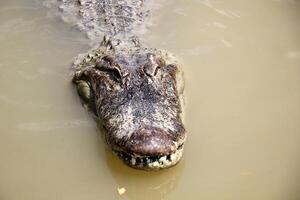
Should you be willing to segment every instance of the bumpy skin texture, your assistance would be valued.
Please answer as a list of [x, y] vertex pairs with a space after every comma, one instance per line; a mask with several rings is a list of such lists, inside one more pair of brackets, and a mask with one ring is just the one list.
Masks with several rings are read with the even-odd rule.
[[121, 35], [125, 33], [133, 35], [138, 30], [144, 29], [145, 20], [149, 13], [149, 8], [152, 0], [81, 0], [46, 0], [45, 4], [49, 7], [57, 7], [61, 11], [57, 13], [63, 20], [72, 24], [76, 24], [77, 27], [88, 35], [90, 39], [96, 40], [100, 36], [104, 34], [110, 36]]
[[174, 60], [167, 52], [142, 46], [136, 34], [146, 26], [145, 19], [149, 14], [151, 0], [46, 0], [46, 5], [58, 9], [57, 14], [65, 21], [75, 25], [89, 36], [93, 41], [99, 41], [100, 36], [106, 35], [102, 43], [88, 54], [79, 56], [74, 65], [75, 71], [73, 79], [83, 103], [95, 116], [104, 129], [106, 142], [119, 157], [128, 165], [139, 169], [154, 170], [170, 167], [178, 163], [182, 155], [186, 134], [181, 117], [182, 111], [180, 98], [183, 89], [178, 80], [180, 72], [179, 67]]
[[134, 167], [144, 169], [157, 169], [169, 167], [177, 163], [182, 155], [183, 144], [186, 136], [181, 117], [182, 112], [178, 87], [178, 79], [179, 69], [177, 64], [170, 60], [168, 53], [154, 49], [143, 48], [137, 44], [132, 39], [132, 43], [127, 42], [126, 45], [119, 44], [113, 45], [111, 40], [104, 39], [100, 47], [92, 51], [88, 54], [78, 59], [77, 63], [75, 63], [76, 72], [72, 81], [77, 85], [79, 93], [85, 105], [89, 107], [102, 124], [105, 130], [105, 138], [107, 143], [120, 158], [126, 163]]

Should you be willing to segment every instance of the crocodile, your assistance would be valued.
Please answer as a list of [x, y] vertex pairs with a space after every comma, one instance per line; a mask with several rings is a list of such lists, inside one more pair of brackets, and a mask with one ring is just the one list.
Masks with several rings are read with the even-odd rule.
[[77, 26], [91, 38], [95, 39], [104, 36], [97, 47], [92, 49], [87, 53], [79, 55], [74, 62], [74, 72], [72, 80], [76, 87], [82, 103], [92, 114], [103, 129], [105, 141], [113, 152], [127, 165], [136, 169], [151, 170], [157, 170], [166, 168], [176, 165], [181, 159], [186, 139], [186, 130], [183, 123], [183, 85], [182, 70], [175, 57], [167, 51], [149, 47], [142, 43], [137, 33], [145, 24], [146, 19], [149, 14], [149, 1], [137, 0], [59, 0], [56, 4], [63, 19], [73, 18]]

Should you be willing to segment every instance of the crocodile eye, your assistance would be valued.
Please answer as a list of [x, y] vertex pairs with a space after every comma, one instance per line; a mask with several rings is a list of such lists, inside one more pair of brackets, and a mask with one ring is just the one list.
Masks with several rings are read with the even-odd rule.
[[156, 76], [158, 71], [164, 64], [162, 59], [160, 58], [156, 58], [154, 54], [150, 53], [149, 52], [146, 56], [147, 61], [146, 62], [143, 66], [142, 69], [147, 76], [151, 77]]
[[109, 78], [117, 82], [122, 82], [122, 74], [121, 70], [117, 67], [112, 67], [108, 65], [101, 63], [99, 63], [94, 67], [100, 71], [105, 72], [108, 76], [109, 74]]
[[109, 69], [108, 72], [113, 75], [113, 77], [119, 80], [123, 79], [122, 78], [122, 74], [119, 68], [115, 67], [116, 68]]
[[157, 66], [154, 71], [154, 76], [156, 76], [158, 71], [161, 67], [159, 66]]
[[148, 64], [144, 66], [143, 69], [144, 73], [148, 76], [150, 77], [155, 76], [156, 76], [157, 73], [160, 68], [161, 67], [156, 64]]

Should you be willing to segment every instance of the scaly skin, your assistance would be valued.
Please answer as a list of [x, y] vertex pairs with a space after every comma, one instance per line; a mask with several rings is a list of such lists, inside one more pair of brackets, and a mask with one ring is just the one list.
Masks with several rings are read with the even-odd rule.
[[82, 0], [76, 1], [62, 0], [59, 7], [67, 14], [77, 12], [78, 26], [88, 34], [96, 36], [99, 32], [111, 37], [105, 37], [99, 46], [85, 55], [79, 56], [74, 64], [75, 71], [73, 81], [84, 105], [94, 114], [97, 120], [103, 127], [106, 142], [116, 155], [129, 166], [139, 169], [150, 170], [156, 170], [176, 165], [182, 156], [186, 133], [182, 120], [182, 109], [181, 96], [183, 89], [179, 80], [181, 79], [179, 66], [169, 53], [156, 49], [144, 47], [133, 33], [143, 21], [147, 13], [144, 7], [144, 2], [139, 0], [101, 0]]

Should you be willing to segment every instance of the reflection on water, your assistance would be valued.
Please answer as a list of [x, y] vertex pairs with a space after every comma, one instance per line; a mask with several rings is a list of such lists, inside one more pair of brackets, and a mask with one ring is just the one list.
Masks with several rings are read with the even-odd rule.
[[[64, 200], [129, 199], [133, 200], [146, 199], [224, 199], [299, 200], [300, 172], [299, 152], [300, 148], [300, 36], [300, 2], [291, 0], [214, 1], [206, 0], [184, 0], [164, 1], [162, 7], [153, 14], [151, 30], [143, 34], [142, 38], [150, 46], [169, 50], [177, 55], [184, 69], [186, 80], [187, 107], [185, 120], [189, 135], [183, 160], [180, 164], [173, 168], [159, 172], [144, 172], [131, 169], [124, 165], [105, 148], [103, 142], [99, 137], [99, 129], [93, 120], [82, 107], [70, 81], [70, 65], [75, 56], [88, 50], [90, 42], [83, 34], [56, 18], [36, 0], [14, 0], [0, 2], [0, 192], [0, 200], [48, 200], [59, 199]], [[127, 191], [121, 197], [116, 190], [123, 186]]]
[[[123, 198], [128, 199], [142, 199], [146, 198], [155, 199], [165, 199], [171, 194], [173, 190], [176, 190], [177, 184], [180, 178], [182, 171], [184, 167], [184, 162], [180, 162], [176, 167], [170, 169], [157, 172], [152, 172], [138, 171], [129, 167], [125, 165], [114, 155], [110, 151], [106, 151], [106, 160], [108, 166], [111, 171], [113, 177], [116, 181], [119, 188], [123, 187], [126, 189], [126, 193]], [[151, 196], [144, 196], [149, 195]]]

